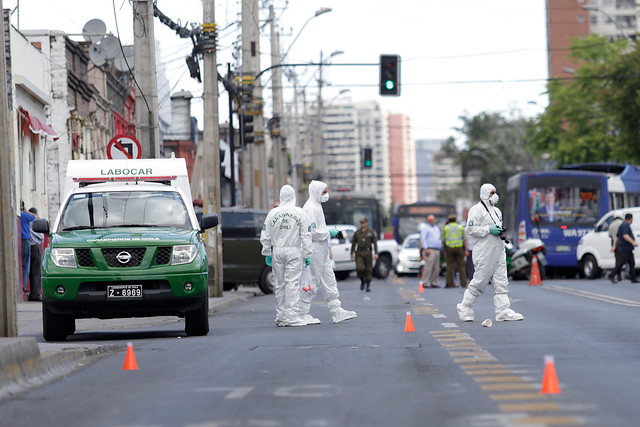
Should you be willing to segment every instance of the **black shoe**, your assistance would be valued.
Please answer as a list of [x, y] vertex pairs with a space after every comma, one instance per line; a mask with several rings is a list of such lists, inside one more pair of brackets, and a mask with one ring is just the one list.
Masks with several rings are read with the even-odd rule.
[[37, 301], [41, 302], [42, 301], [42, 297], [40, 296], [29, 296], [28, 301]]
[[360, 290], [364, 290], [365, 288], [365, 284], [363, 283], [361, 283]]
[[613, 284], [617, 283], [617, 279], [613, 276], [609, 276], [609, 280], [613, 283], [615, 283]]
[[371, 292], [369, 285], [368, 287], [367, 285], [366, 292]]
[[631, 283], [640, 283], [640, 280], [636, 280], [638, 279], [634, 280], [631, 280]]

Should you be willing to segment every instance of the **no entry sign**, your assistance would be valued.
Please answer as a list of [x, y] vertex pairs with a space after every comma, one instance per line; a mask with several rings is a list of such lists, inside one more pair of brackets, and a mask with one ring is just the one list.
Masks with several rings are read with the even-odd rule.
[[120, 134], [111, 139], [107, 147], [107, 157], [110, 159], [140, 159], [142, 154], [141, 145], [132, 135]]

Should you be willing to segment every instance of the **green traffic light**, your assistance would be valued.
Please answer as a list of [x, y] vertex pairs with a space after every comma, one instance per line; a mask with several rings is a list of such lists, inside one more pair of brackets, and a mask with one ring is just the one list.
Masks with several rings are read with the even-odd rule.
[[366, 160], [365, 162], [365, 166], [368, 167], [372, 166], [371, 165], [371, 161], [370, 160]]
[[388, 80], [385, 82], [385, 86], [387, 90], [392, 90], [394, 87], [394, 82], [392, 80]]

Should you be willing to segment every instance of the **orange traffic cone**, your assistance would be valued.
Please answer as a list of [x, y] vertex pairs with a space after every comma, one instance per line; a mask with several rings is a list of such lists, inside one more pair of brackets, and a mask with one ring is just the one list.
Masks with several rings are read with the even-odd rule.
[[124, 366], [123, 365], [123, 370], [137, 370], [139, 369], [137, 365], [134, 353], [132, 346], [132, 343], [128, 343]]
[[533, 256], [531, 268], [530, 278], [530, 282], [529, 285], [531, 286], [538, 285], [542, 285], [539, 267], [537, 259], [537, 256]]
[[424, 288], [422, 280], [421, 282], [420, 280], [419, 285], [418, 292], [420, 293], [424, 293]]
[[411, 316], [410, 312], [407, 312], [405, 327], [404, 331], [407, 332], [413, 332], [415, 331]]
[[545, 370], [543, 378], [542, 386], [540, 392], [547, 394], [560, 394], [561, 392], [558, 381], [554, 365], [554, 360], [553, 356], [545, 356]]

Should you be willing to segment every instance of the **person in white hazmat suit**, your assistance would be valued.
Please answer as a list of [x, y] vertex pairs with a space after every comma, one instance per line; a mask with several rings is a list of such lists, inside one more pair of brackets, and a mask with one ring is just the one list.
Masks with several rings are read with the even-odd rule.
[[510, 302], [507, 292], [508, 281], [505, 249], [500, 233], [504, 230], [501, 211], [496, 207], [499, 199], [496, 189], [492, 184], [486, 183], [481, 186], [479, 203], [471, 207], [468, 213], [467, 229], [468, 235], [474, 238], [472, 255], [475, 272], [464, 293], [462, 302], [457, 305], [457, 310], [461, 321], [474, 321], [473, 307], [477, 299], [484, 291], [490, 280], [494, 290], [495, 321], [508, 321], [521, 320], [525, 317], [510, 308]]
[[310, 266], [314, 285], [311, 290], [301, 294], [300, 301], [300, 310], [306, 321], [316, 319], [309, 315], [311, 303], [317, 292], [318, 288], [320, 288], [327, 303], [334, 323], [338, 323], [358, 316], [355, 311], [349, 311], [342, 308], [336, 279], [330, 262], [328, 240], [329, 236], [334, 237], [340, 232], [335, 228], [327, 229], [323, 209], [321, 204], [329, 199], [328, 188], [324, 182], [313, 180], [309, 185], [309, 197], [303, 208], [310, 225], [312, 240], [312, 260]]
[[309, 224], [306, 216], [302, 209], [296, 206], [295, 189], [289, 185], [284, 185], [280, 191], [280, 204], [268, 213], [263, 226], [260, 239], [262, 246], [261, 254], [266, 257], [265, 262], [272, 267], [275, 281], [274, 292], [276, 299], [276, 326], [303, 326], [308, 324], [299, 313], [300, 279], [303, 267], [307, 267], [311, 261], [311, 237]]

